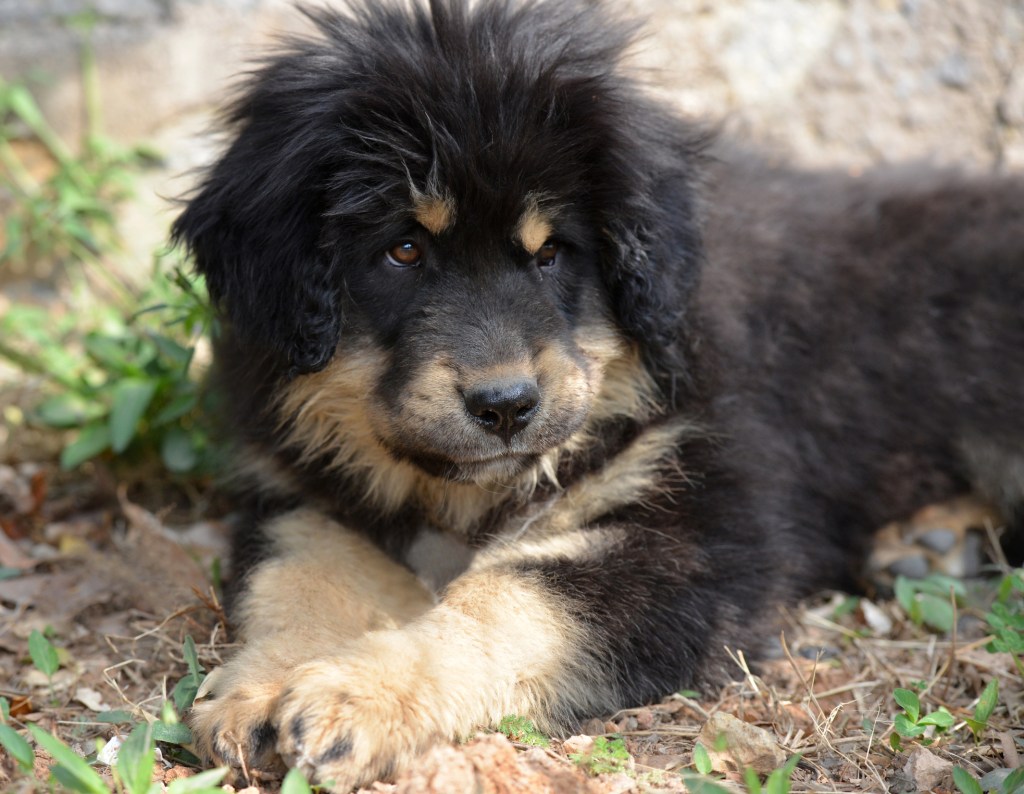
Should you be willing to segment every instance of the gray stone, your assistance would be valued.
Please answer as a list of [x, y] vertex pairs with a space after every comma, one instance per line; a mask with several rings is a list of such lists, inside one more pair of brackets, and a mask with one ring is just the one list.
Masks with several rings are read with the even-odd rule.
[[943, 83], [954, 88], [965, 89], [969, 86], [971, 79], [971, 72], [969, 63], [962, 53], [954, 53], [947, 57], [938, 67], [938, 76]]
[[916, 537], [916, 542], [928, 549], [939, 554], [944, 554], [950, 551], [956, 545], [957, 539], [956, 533], [951, 530], [942, 528], [936, 528], [922, 533]]
[[913, 579], [918, 579], [923, 578], [928, 575], [930, 569], [929, 564], [925, 556], [921, 555], [909, 555], [893, 562], [888, 567], [889, 572], [894, 575], [898, 575]]

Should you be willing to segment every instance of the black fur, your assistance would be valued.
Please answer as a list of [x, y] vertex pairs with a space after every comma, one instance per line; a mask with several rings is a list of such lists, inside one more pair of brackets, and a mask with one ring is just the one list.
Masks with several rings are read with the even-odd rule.
[[[619, 334], [636, 348], [660, 392], [653, 416], [612, 418], [589, 445], [559, 460], [559, 486], [541, 484], [531, 497], [537, 504], [606, 465], [642, 433], [683, 414], [706, 429], [679, 444], [652, 494], [598, 516], [587, 528], [627, 528], [626, 536], [598, 560], [563, 557], [519, 565], [593, 632], [594, 667], [610, 673], [600, 702], [609, 712], [718, 675], [722, 644], [757, 649], [779, 604], [825, 586], [852, 586], [873, 529], [926, 503], [977, 487], [1015, 511], [1024, 485], [971, 465], [978, 445], [1012, 460], [1024, 450], [1024, 182], [907, 172], [860, 178], [769, 169], [712, 143], [704, 131], [651, 102], [617, 64], [633, 30], [587, 4], [485, 0], [469, 12], [461, 0], [435, 0], [427, 6], [370, 1], [344, 12], [308, 11], [320, 34], [290, 41], [250, 77], [226, 117], [235, 137], [174, 226], [229, 322], [218, 347], [219, 378], [244, 455], [259, 453], [289, 475], [284, 507], [305, 500], [366, 535], [400, 561], [431, 512], [414, 500], [388, 511], [366, 502], [363, 476], [331, 465], [332, 448], [305, 455], [289, 435], [301, 418], [276, 415], [278, 395], [368, 340], [387, 355], [386, 371], [366, 398], [400, 428], [412, 376], [442, 353], [467, 369], [527, 358], [548, 347], [574, 357], [573, 335], [607, 309]], [[461, 430], [438, 437], [422, 421], [379, 441], [393, 458], [440, 479], [466, 483], [483, 476], [463, 459], [489, 457], [498, 442]], [[526, 197], [540, 194], [553, 213], [558, 267], [545, 269], [511, 241]], [[456, 221], [433, 236], [414, 222], [409, 186], [435, 188], [454, 200]], [[527, 440], [508, 444], [510, 479], [565, 439], [554, 420]], [[236, 562], [258, 564], [265, 555], [258, 527], [275, 501], [250, 495], [252, 518], [236, 539]], [[484, 516], [469, 531], [470, 545], [485, 546], [524, 505], [512, 500]], [[402, 270], [386, 264], [384, 252], [403, 239], [424, 249], [421, 266]], [[585, 716], [573, 702], [551, 704], [553, 715], [568, 720]]]

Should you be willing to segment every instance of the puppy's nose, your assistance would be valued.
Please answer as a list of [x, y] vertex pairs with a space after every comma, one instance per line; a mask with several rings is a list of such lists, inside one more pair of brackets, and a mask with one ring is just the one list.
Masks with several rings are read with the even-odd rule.
[[477, 385], [465, 391], [463, 396], [467, 410], [484, 429], [502, 438], [508, 443], [511, 437], [525, 428], [536, 413], [540, 400], [540, 393], [536, 382], [531, 378], [510, 378], [490, 381]]

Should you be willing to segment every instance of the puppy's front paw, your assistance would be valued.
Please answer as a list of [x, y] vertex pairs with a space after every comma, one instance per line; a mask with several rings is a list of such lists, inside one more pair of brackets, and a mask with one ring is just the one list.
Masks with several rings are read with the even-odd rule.
[[243, 653], [225, 666], [215, 669], [204, 681], [190, 714], [189, 721], [197, 754], [219, 765], [226, 765], [236, 770], [245, 770], [248, 776], [263, 777], [277, 777], [284, 769], [276, 752], [277, 732], [271, 718], [282, 688], [282, 680], [263, 667], [247, 665], [250, 654]]
[[278, 705], [275, 722], [278, 736], [277, 749], [287, 764], [301, 769], [307, 777], [340, 792], [378, 779], [391, 777], [431, 745], [448, 737], [441, 724], [447, 721], [433, 710], [444, 707], [440, 704], [430, 704], [424, 694], [435, 689], [428, 682], [416, 677], [407, 649], [404, 655], [377, 651], [360, 653], [305, 664], [294, 671]]

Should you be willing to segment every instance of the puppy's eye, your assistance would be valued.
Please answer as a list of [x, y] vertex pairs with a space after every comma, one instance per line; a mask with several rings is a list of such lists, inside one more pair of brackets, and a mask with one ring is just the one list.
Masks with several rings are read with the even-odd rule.
[[559, 251], [559, 244], [549, 240], [544, 243], [537, 252], [535, 256], [537, 264], [542, 267], [547, 266], [551, 266], [556, 263]]
[[406, 241], [398, 244], [389, 249], [386, 254], [388, 260], [391, 265], [404, 268], [417, 266], [420, 262], [422, 254], [420, 248], [413, 242]]

